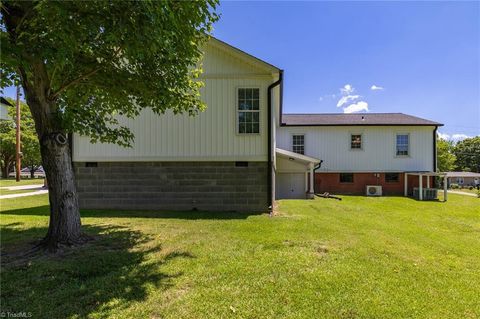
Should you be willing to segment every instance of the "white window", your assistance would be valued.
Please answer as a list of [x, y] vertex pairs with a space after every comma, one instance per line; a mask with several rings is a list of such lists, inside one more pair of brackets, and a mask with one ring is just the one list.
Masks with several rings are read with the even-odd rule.
[[360, 134], [351, 134], [350, 144], [351, 149], [362, 149], [362, 135]]
[[304, 145], [305, 140], [305, 136], [302, 134], [294, 134], [296, 135], [292, 135], [292, 151], [296, 153], [303, 154], [304, 154], [305, 148], [305, 143]]
[[409, 154], [409, 135], [407, 134], [397, 134], [396, 137], [396, 155], [399, 156], [408, 156]]
[[257, 88], [238, 88], [238, 103], [237, 107], [238, 129], [238, 134], [258, 134], [260, 131], [260, 107], [259, 109], [260, 101], [259, 96], [260, 90]]

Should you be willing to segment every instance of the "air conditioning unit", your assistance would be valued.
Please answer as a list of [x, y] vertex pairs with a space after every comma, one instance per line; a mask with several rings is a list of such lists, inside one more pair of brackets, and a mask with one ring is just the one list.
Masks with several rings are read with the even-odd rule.
[[382, 186], [371, 185], [367, 185], [366, 188], [366, 195], [369, 196], [382, 196]]

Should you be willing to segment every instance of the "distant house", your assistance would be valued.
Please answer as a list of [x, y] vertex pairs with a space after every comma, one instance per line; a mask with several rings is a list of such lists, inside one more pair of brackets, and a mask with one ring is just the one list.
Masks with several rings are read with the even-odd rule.
[[[386, 194], [402, 194], [406, 186], [410, 194], [419, 182], [418, 177], [409, 176], [408, 183], [404, 183], [405, 173], [436, 172], [436, 129], [443, 124], [404, 114], [282, 114], [283, 73], [281, 69], [214, 38], [203, 48], [204, 52], [201, 97], [208, 108], [196, 117], [168, 112], [157, 116], [148, 108], [135, 119], [119, 118], [120, 123], [130, 128], [135, 135], [135, 143], [131, 149], [112, 144], [92, 144], [89, 138], [74, 133], [72, 153], [80, 203], [82, 208], [202, 210], [233, 210], [266, 211], [275, 199], [292, 198], [311, 198], [315, 192], [348, 193], [364, 194], [366, 185], [381, 185]], [[433, 180], [425, 177], [422, 184], [427, 187]]]
[[480, 183], [480, 173], [466, 172], [447, 172], [448, 186], [450, 187], [451, 184], [457, 184], [460, 186], [475, 186], [475, 180], [479, 181]]
[[10, 102], [3, 97], [0, 97], [0, 120], [11, 120], [11, 118], [8, 113], [9, 106], [10, 107], [15, 107]]

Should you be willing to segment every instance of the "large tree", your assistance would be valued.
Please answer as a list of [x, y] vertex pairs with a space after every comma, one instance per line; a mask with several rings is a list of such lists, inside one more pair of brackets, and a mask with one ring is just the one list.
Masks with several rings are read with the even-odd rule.
[[456, 157], [456, 161], [457, 169], [464, 171], [468, 171], [480, 173], [480, 136], [476, 136], [478, 137], [468, 138], [461, 141], [456, 144], [454, 149], [454, 153]]
[[116, 143], [125, 146], [131, 145], [134, 137], [128, 129], [119, 125], [118, 116], [135, 117], [143, 108], [150, 108], [159, 115], [169, 109], [176, 113], [188, 112], [193, 115], [205, 107], [199, 98], [200, 81], [195, 80], [201, 71], [198, 66], [202, 53], [200, 49], [217, 17], [214, 11], [217, 4], [216, 0], [185, 1], [2, 1], [1, 6], [2, 87], [10, 85], [17, 77], [21, 83], [34, 120], [41, 150], [42, 161], [48, 181], [50, 206], [50, 219], [48, 232], [42, 244], [50, 249], [55, 249], [62, 245], [82, 244], [87, 238], [82, 232], [75, 183], [67, 134], [74, 132], [91, 137], [92, 142]]
[[[21, 138], [22, 165], [36, 169], [41, 163], [40, 149], [37, 135], [35, 129], [35, 124], [28, 106], [24, 103], [20, 101], [21, 117], [20, 115]], [[10, 107], [8, 113], [11, 119], [11, 120], [0, 121], [0, 159], [1, 163], [2, 177], [8, 177], [8, 174], [13, 166], [16, 159], [16, 111], [14, 107]], [[10, 98], [9, 100], [12, 104], [16, 104]]]
[[443, 172], [453, 171], [455, 168], [455, 164], [456, 158], [453, 152], [454, 148], [454, 145], [452, 141], [448, 141], [443, 139], [437, 139], [437, 167], [438, 171]]

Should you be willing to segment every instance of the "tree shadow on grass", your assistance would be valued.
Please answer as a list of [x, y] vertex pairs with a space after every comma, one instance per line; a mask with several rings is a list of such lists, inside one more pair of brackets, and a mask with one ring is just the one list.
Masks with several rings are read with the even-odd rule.
[[[49, 318], [86, 317], [93, 314], [97, 317], [115, 316], [120, 318], [123, 311], [133, 303], [146, 300], [150, 291], [165, 291], [171, 287], [175, 278], [182, 276], [182, 272], [166, 273], [161, 270], [167, 264], [178, 258], [195, 258], [190, 253], [176, 251], [166, 254], [161, 254], [161, 246], [143, 233], [125, 227], [109, 226], [82, 226], [85, 232], [98, 238], [84, 246], [68, 250], [63, 254], [37, 256], [27, 262], [19, 263], [9, 258], [9, 252], [18, 248], [13, 242], [2, 247], [1, 302], [3, 312], [17, 313], [24, 312], [31, 313], [32, 317]], [[13, 223], [2, 227], [2, 238], [35, 238], [38, 233], [46, 234], [46, 227], [22, 228], [22, 223]], [[145, 314], [138, 314], [138, 317], [149, 317]], [[138, 311], [147, 311], [144, 306]]]
[[[228, 212], [189, 211], [134, 211], [112, 210], [81, 210], [81, 217], [129, 218], [155, 218], [174, 219], [197, 220], [216, 220], [239, 219], [246, 219], [250, 216], [263, 214], [268, 212], [236, 212], [232, 211]], [[5, 210], [1, 212], [2, 214], [19, 215], [28, 215], [49, 216], [49, 205], [44, 205], [42, 206]]]

